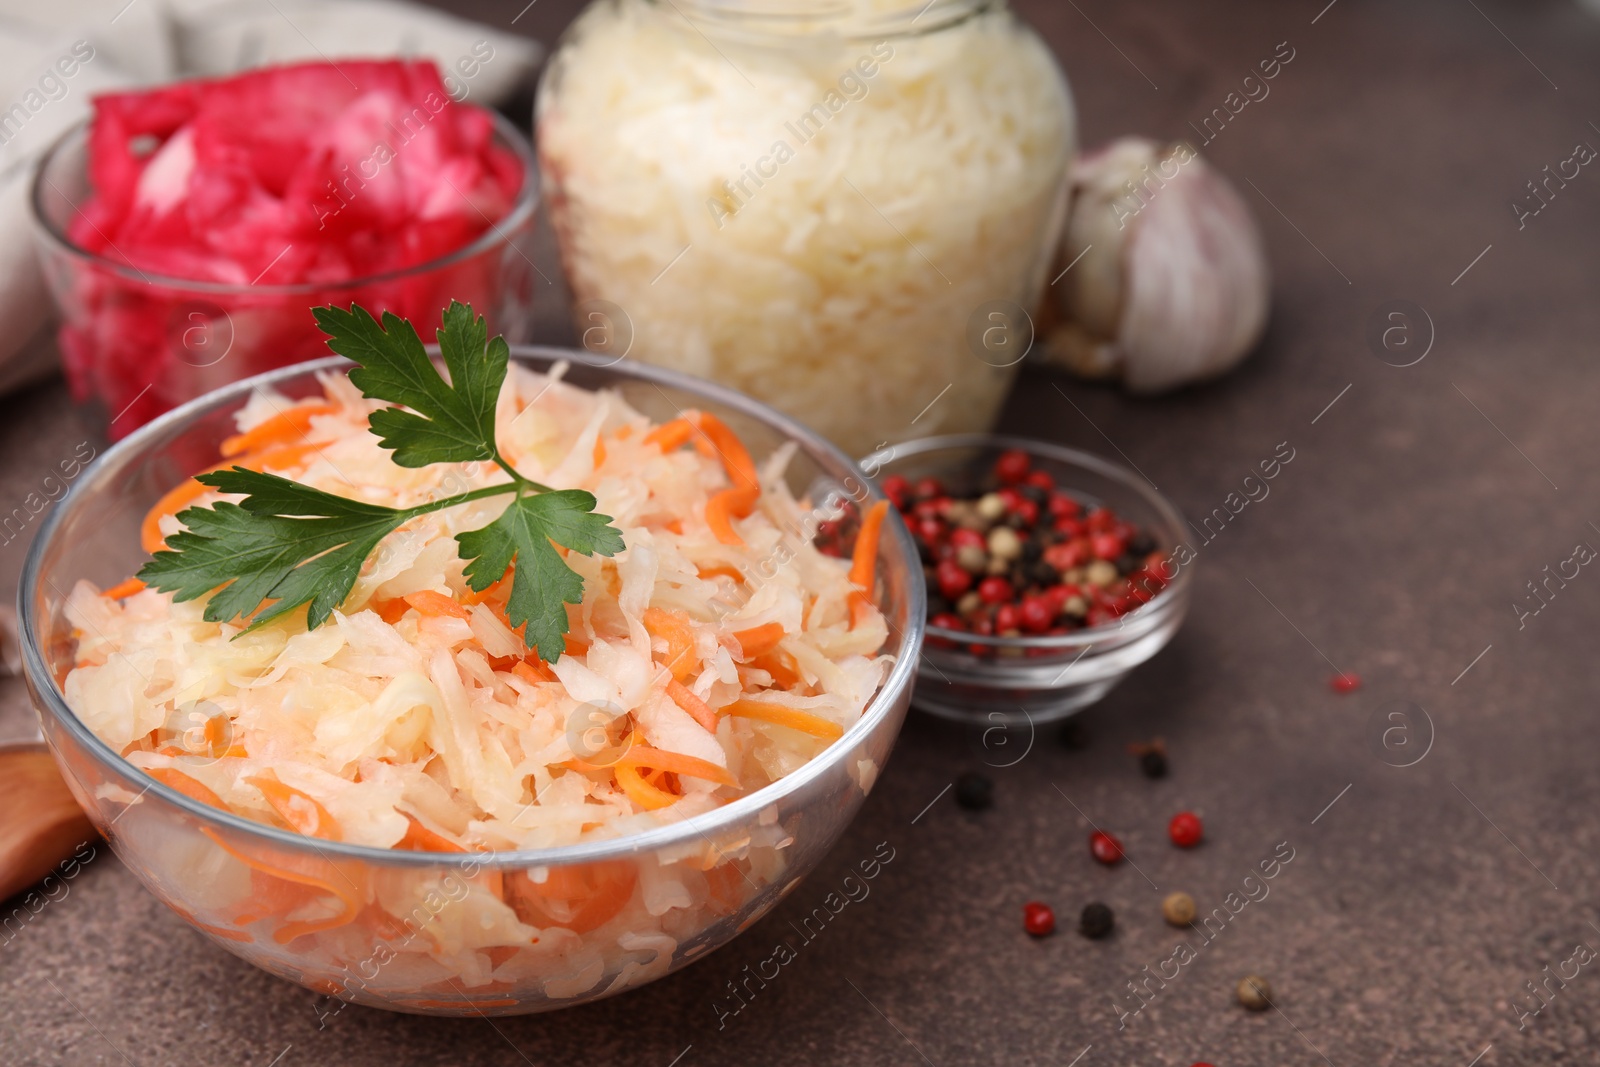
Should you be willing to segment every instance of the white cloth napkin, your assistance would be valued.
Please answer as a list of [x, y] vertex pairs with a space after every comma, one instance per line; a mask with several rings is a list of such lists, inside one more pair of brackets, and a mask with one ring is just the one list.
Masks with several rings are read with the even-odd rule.
[[37, 379], [54, 368], [50, 302], [35, 260], [27, 198], [34, 161], [61, 133], [88, 115], [94, 93], [191, 76], [213, 76], [261, 65], [308, 60], [404, 55], [433, 58], [454, 97], [490, 106], [505, 100], [528, 83], [543, 54], [535, 42], [402, 0], [0, 0], [0, 394]]

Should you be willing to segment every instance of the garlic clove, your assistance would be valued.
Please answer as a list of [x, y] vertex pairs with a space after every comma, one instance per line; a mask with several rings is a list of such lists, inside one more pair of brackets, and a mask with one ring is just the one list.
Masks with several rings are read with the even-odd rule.
[[1250, 211], [1229, 182], [1185, 143], [1163, 146], [1141, 138], [1125, 138], [1080, 158], [1072, 170], [1072, 209], [1062, 247], [1062, 264], [1074, 264], [1060, 282], [1056, 310], [1064, 321], [1050, 334], [1045, 351], [1052, 361], [1088, 378], [1117, 377], [1134, 392], [1158, 392], [1219, 375], [1237, 364], [1259, 340], [1268, 316], [1270, 277], [1261, 236]]

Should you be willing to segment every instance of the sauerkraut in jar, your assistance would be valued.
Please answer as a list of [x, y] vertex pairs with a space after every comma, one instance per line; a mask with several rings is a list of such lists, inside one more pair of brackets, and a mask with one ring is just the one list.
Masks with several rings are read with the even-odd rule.
[[989, 429], [1024, 351], [1022, 312], [1040, 296], [1065, 212], [1065, 174], [1076, 140], [1070, 91], [1050, 51], [1001, 4], [971, 0], [840, 0], [803, 15], [755, 0], [599, 0], [576, 21], [543, 77], [538, 109], [539, 156], [568, 277], [586, 341], [597, 327], [628, 332], [628, 354], [722, 382], [788, 411], [855, 455], [906, 436]]

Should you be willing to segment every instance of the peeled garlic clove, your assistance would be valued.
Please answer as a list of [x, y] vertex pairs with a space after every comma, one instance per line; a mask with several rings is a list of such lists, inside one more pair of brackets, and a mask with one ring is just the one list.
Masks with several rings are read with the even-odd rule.
[[1142, 138], [1124, 138], [1080, 158], [1073, 167], [1071, 212], [1062, 249], [1061, 264], [1074, 264], [1055, 288], [1056, 312], [1065, 320], [1048, 336], [1047, 353], [1053, 361], [1089, 378], [1119, 377], [1133, 391], [1157, 392], [1221, 374], [1239, 362], [1259, 340], [1267, 318], [1270, 283], [1263, 242], [1250, 211], [1228, 181], [1185, 143], [1163, 146]]

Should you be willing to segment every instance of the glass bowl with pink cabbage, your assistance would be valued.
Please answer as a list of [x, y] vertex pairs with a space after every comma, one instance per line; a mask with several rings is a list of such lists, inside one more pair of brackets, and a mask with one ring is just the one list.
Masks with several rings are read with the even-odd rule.
[[[133, 580], [150, 542], [178, 529], [176, 500], [206, 504], [189, 476], [216, 465], [218, 454], [340, 493], [396, 501], [492, 481], [491, 464], [397, 468], [364, 427], [365, 401], [345, 377], [345, 359], [322, 359], [229, 385], [158, 418], [106, 452], [53, 511], [29, 552], [19, 598], [26, 678], [50, 746], [74, 795], [123, 861], [164, 904], [224, 948], [274, 974], [348, 1002], [429, 1015], [533, 1013], [599, 999], [656, 979], [728, 942], [786, 896], [831, 848], [882, 771], [904, 716], [924, 625], [923, 581], [915, 545], [863, 473], [838, 450], [796, 422], [735, 392], [661, 368], [517, 345], [496, 418], [501, 447], [519, 470], [552, 486], [592, 491], [628, 546], [615, 558], [568, 556], [586, 582], [583, 603], [570, 607], [566, 654], [544, 664], [510, 631], [493, 587], [478, 598], [462, 585], [451, 532], [481, 524], [495, 497], [433, 513], [384, 540], [334, 619], [313, 632], [287, 615], [256, 631], [202, 620], [203, 599], [182, 604]], [[746, 445], [762, 484], [757, 506], [723, 530], [706, 506], [733, 476], [718, 448], [695, 448], [683, 424], [716, 428]], [[842, 522], [862, 545], [837, 558], [812, 540], [820, 522]]]
[[539, 188], [532, 146], [514, 124], [489, 109], [453, 100], [432, 61], [397, 59], [301, 63], [97, 96], [92, 119], [69, 130], [44, 154], [34, 173], [30, 204], [41, 268], [61, 318], [57, 341], [73, 398], [97, 408], [115, 441], [161, 413], [222, 385], [327, 353], [308, 311], [312, 306], [356, 304], [426, 322], [453, 298], [472, 304], [508, 342], [527, 341], [536, 272], [531, 258]]

